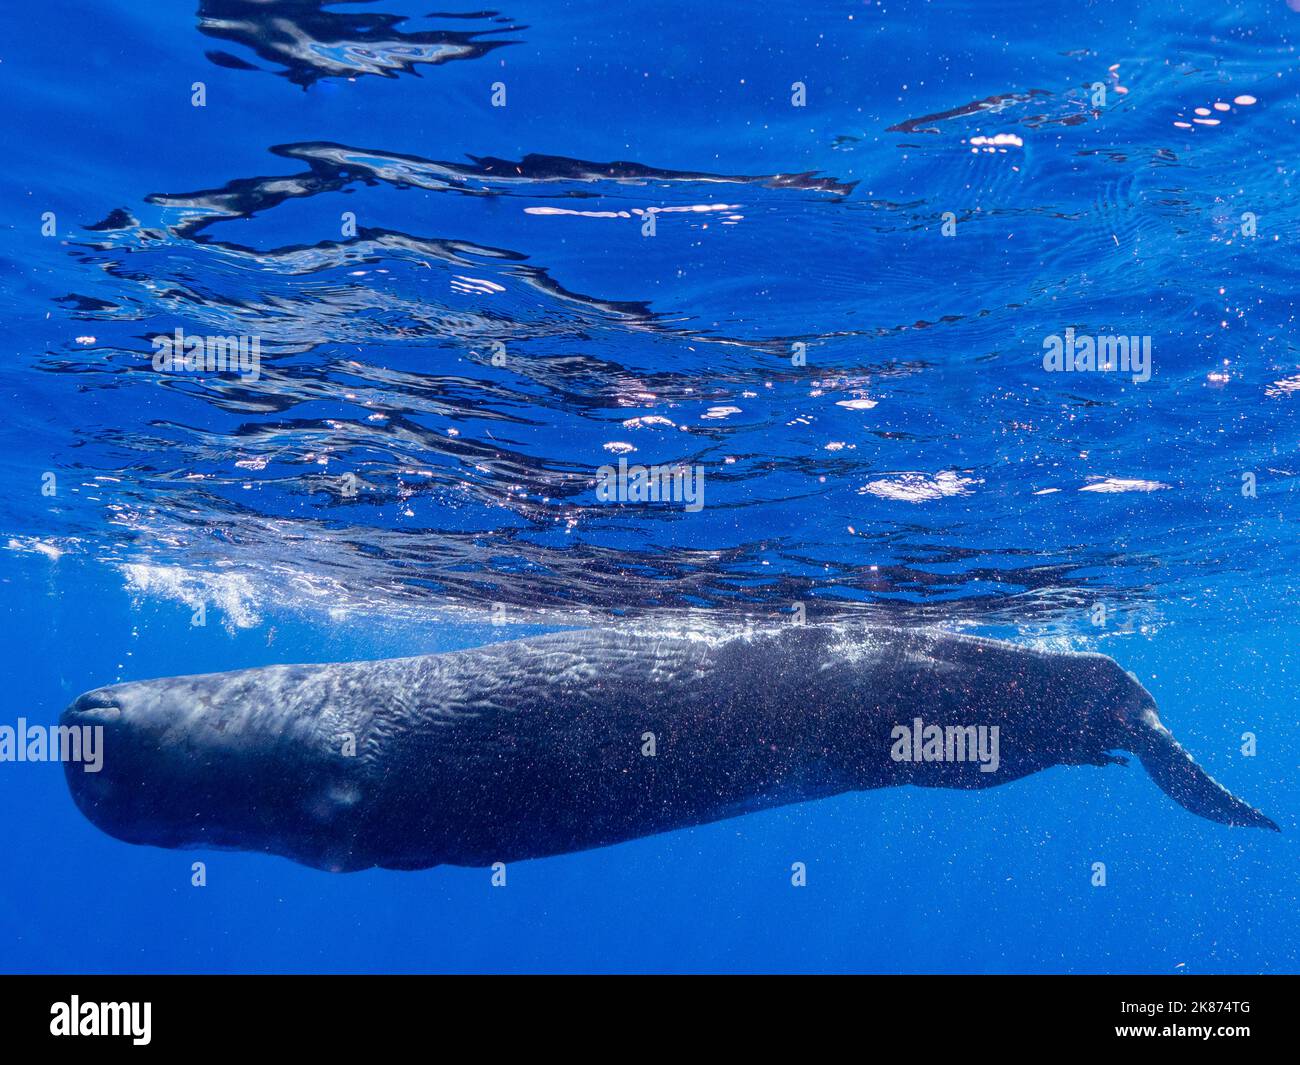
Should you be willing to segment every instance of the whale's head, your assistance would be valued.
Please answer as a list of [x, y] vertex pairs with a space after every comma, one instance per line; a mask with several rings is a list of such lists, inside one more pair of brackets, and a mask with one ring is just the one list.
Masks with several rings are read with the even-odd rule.
[[63, 712], [60, 725], [102, 727], [98, 772], [72, 761], [65, 764], [68, 786], [78, 807], [98, 828], [123, 841], [172, 848], [231, 848], [264, 850], [330, 870], [367, 867], [358, 845], [365, 808], [362, 759], [349, 756], [349, 733], [321, 693], [313, 690], [309, 673], [294, 666], [261, 670], [125, 683], [86, 691]]

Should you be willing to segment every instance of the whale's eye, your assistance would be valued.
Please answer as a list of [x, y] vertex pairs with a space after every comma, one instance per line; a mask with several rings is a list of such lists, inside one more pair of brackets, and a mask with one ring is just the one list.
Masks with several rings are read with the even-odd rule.
[[331, 783], [311, 797], [304, 805], [312, 816], [321, 821], [331, 821], [349, 811], [359, 803], [362, 797], [361, 789], [354, 783], [343, 781], [337, 781]]

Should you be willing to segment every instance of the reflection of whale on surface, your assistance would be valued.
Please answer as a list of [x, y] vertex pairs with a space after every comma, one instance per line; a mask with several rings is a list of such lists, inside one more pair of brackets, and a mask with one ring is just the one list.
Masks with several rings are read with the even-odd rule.
[[[365, 75], [393, 77], [403, 73], [417, 73], [420, 66], [480, 58], [495, 49], [518, 41], [485, 38], [489, 35], [526, 29], [492, 12], [427, 16], [480, 28], [465, 30], [445, 28], [413, 29], [405, 17], [372, 10], [353, 11], [325, 0], [200, 0], [198, 28], [205, 35], [251, 48], [259, 57], [285, 69], [277, 72], [305, 89], [323, 78], [354, 78]], [[259, 69], [238, 56], [211, 50], [206, 56], [219, 66], [239, 70]]]
[[[981, 789], [1053, 766], [1124, 762], [1109, 751], [1134, 751], [1165, 793], [1196, 814], [1230, 825], [1277, 826], [1210, 779], [1161, 725], [1147, 691], [1105, 655], [1043, 653], [1000, 642], [928, 632], [879, 631], [851, 641], [826, 630], [794, 628], [781, 634], [721, 641], [572, 631], [433, 656], [345, 664], [284, 666], [120, 684], [85, 693], [64, 713], [63, 724], [103, 724], [104, 768], [95, 774], [69, 763], [68, 781], [78, 806], [96, 824], [121, 840], [170, 847], [226, 847], [266, 851], [331, 870], [488, 864], [585, 849], [847, 791], [901, 785]], [[899, 741], [918, 720], [946, 731], [945, 742]]]

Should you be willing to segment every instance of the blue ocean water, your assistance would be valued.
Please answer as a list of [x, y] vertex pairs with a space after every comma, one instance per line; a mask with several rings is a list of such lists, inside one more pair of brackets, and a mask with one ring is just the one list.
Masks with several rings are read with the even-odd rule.
[[[1058, 768], [980, 794], [912, 789], [855, 794], [511, 868], [504, 890], [478, 868], [329, 875], [265, 855], [134, 848], [103, 835], [76, 812], [57, 765], [0, 763], [0, 970], [30, 972], [471, 971], [1296, 972], [1298, 959], [1296, 627], [1300, 358], [1294, 339], [1299, 13], [1280, 0], [1225, 4], [533, 3], [433, 15], [408, 0], [50, 4], [1, 12], [0, 304], [5, 322], [0, 578], [8, 705], [0, 723], [51, 722], [76, 694], [107, 682], [271, 664], [422, 654], [577, 625], [775, 627], [802, 608], [811, 624], [936, 624], [1052, 648], [1103, 650], [1142, 679], [1172, 730], [1208, 771], [1277, 821], [1281, 834], [1220, 827], [1174, 806], [1139, 768]], [[596, 471], [617, 461], [702, 467], [704, 506], [601, 502]], [[257, 338], [254, 374], [155, 370], [153, 338], [186, 335]], [[1048, 372], [1043, 353], [1065, 334], [1149, 338], [1149, 372]], [[190, 886], [194, 860], [207, 862], [208, 886]], [[808, 886], [791, 886], [791, 863], [807, 863]]]

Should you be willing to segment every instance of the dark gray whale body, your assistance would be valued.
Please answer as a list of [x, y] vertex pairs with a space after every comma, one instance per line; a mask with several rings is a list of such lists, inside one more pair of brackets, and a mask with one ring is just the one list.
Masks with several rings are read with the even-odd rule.
[[1103, 655], [1045, 653], [995, 641], [923, 631], [882, 631], [854, 635], [794, 626], [780, 634], [719, 640], [647, 637], [597, 631], [567, 632], [438, 655], [371, 662], [273, 667], [121, 684], [87, 692], [64, 712], [62, 724], [103, 724], [103, 770], [92, 774], [69, 762], [67, 778], [76, 803], [91, 821], [121, 840], [167, 847], [219, 847], [266, 851], [329, 870], [492, 864], [586, 849], [836, 793], [908, 784], [971, 789], [1003, 784], [1050, 766], [1123, 763], [1112, 751], [1134, 752], [1163, 791], [1189, 810], [1222, 824], [1278, 827], [1210, 779], [1162, 726], [1145, 689]]

